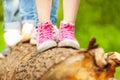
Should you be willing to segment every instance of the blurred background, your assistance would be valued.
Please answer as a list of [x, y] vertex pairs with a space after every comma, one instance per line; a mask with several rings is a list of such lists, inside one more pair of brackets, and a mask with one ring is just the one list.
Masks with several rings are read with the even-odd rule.
[[[119, 0], [81, 0], [81, 2], [78, 14], [77, 16], [76, 25], [75, 32], [76, 30], [76, 36], [82, 48], [86, 48], [89, 42], [92, 37], [96, 37], [97, 41], [97, 45], [98, 43], [100, 47], [104, 48], [105, 52], [116, 51], [120, 53], [120, 9]], [[4, 14], [2, 4], [2, 0], [0, 0], [0, 51], [2, 51], [5, 47], [6, 45], [3, 38], [3, 16]], [[60, 20], [62, 20], [63, 13], [62, 12], [62, 0], [60, 0], [58, 12], [58, 17], [57, 26], [59, 27]], [[115, 76], [118, 78], [120, 78], [120, 68], [118, 68], [117, 67]]]

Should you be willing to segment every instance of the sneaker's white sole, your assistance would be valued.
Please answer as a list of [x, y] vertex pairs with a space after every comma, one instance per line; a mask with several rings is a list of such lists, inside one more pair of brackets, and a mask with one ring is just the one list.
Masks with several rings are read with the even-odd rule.
[[79, 49], [80, 47], [77, 41], [68, 39], [64, 39], [66, 40], [61, 41], [58, 43], [58, 47], [70, 47], [74, 48]]
[[58, 44], [54, 41], [52, 40], [48, 40], [50, 41], [43, 42], [41, 45], [37, 46], [37, 50], [40, 52], [42, 52], [50, 48], [56, 47], [57, 45]]

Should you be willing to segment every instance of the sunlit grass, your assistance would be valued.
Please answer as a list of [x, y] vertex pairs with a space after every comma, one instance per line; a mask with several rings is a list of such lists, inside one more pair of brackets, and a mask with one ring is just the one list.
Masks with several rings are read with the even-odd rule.
[[2, 22], [0, 22], [0, 51], [2, 51], [4, 49], [5, 45], [5, 43], [3, 37], [3, 29]]
[[119, 80], [120, 80], [120, 67], [116, 68], [116, 70], [115, 77]]
[[89, 41], [92, 37], [96, 37], [97, 41], [97, 42], [99, 45], [99, 46], [104, 48], [105, 50], [105, 52], [115, 51], [120, 52], [120, 48], [119, 50], [120, 46], [120, 40], [119, 42], [120, 38], [119, 35], [120, 31], [113, 25], [114, 26], [110, 25], [106, 26], [90, 25], [79, 25], [81, 26], [76, 25], [76, 36], [78, 40], [80, 43], [81, 47], [82, 47], [86, 48]]

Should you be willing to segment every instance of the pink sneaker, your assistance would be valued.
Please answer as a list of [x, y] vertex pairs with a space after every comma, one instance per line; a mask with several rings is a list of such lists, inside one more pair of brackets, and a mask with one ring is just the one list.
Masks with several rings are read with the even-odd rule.
[[[32, 30], [30, 42], [30, 44], [35, 45], [37, 44], [37, 41], [36, 40], [38, 31], [36, 30], [38, 30], [37, 27], [34, 27]], [[58, 32], [59, 32], [58, 28], [54, 25], [53, 26], [54, 30], [53, 31], [54, 39], [57, 43], [58, 39]]]
[[38, 31], [36, 30], [38, 30], [37, 27], [33, 27], [31, 34], [30, 44], [35, 45], [37, 44], [37, 41], [36, 40]]
[[37, 41], [37, 50], [41, 52], [53, 47], [57, 46], [57, 44], [54, 40], [53, 31], [53, 27], [51, 23], [45, 22], [47, 23], [44, 23], [38, 24], [38, 28]]
[[74, 33], [74, 24], [70, 23], [61, 22], [60, 26], [59, 35], [59, 41], [58, 46], [61, 47], [70, 47], [74, 48], [79, 49], [79, 45], [75, 38]]

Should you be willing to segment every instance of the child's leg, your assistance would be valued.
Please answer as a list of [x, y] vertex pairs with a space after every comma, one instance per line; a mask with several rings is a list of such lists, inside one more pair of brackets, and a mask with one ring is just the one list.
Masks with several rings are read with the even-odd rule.
[[40, 51], [40, 52], [53, 47], [57, 46], [56, 42], [54, 41], [53, 30], [53, 26], [50, 20], [50, 14], [51, 10], [52, 0], [36, 0], [38, 14], [39, 24], [37, 25], [38, 29], [37, 42], [37, 50]]
[[63, 10], [64, 14], [63, 21], [65, 22], [69, 22], [74, 24], [76, 19], [76, 16], [78, 11], [80, 0], [63, 0]]
[[7, 45], [10, 46], [14, 46], [18, 43], [19, 43], [22, 38], [20, 34], [21, 27], [19, 15], [20, 15], [19, 12], [19, 0], [3, 0], [3, 4], [4, 14], [4, 27], [3, 27], [5, 32], [4, 33], [4, 39]]
[[57, 9], [58, 11], [59, 0], [52, 0], [52, 6], [51, 13], [50, 17], [53, 24], [56, 25], [57, 19]]
[[38, 14], [39, 23], [44, 22], [50, 22], [50, 15], [52, 3], [52, 0], [36, 0], [36, 2]]
[[[53, 25], [54, 25], [54, 29], [53, 33], [55, 37], [56, 39], [58, 35], [58, 30], [56, 26], [55, 27], [57, 20], [57, 14], [58, 4], [59, 0], [52, 0], [52, 8], [50, 16], [50, 19]], [[30, 43], [34, 45], [36, 45], [37, 41], [36, 43], [37, 30], [36, 26], [32, 31]], [[35, 10], [34, 14], [35, 13], [34, 15], [36, 15], [37, 15], [37, 10], [35, 5], [34, 12]], [[38, 23], [38, 15], [37, 18], [36, 17], [36, 16], [35, 17], [35, 21], [37, 25]], [[33, 1], [36, 2], [35, 0]], [[35, 2], [35, 4], [36, 4], [36, 3]]]
[[58, 33], [59, 31], [56, 25], [57, 21], [57, 13], [59, 2], [59, 0], [52, 0], [52, 6], [50, 18], [52, 23], [54, 26], [53, 25], [54, 29], [53, 33], [56, 41], [59, 39], [57, 39], [58, 37]]
[[79, 49], [79, 45], [77, 41], [76, 40], [75, 35], [74, 37], [74, 32], [75, 24], [74, 26], [75, 22], [77, 13], [80, 1], [81, 0], [63, 0], [63, 6], [64, 10], [63, 8], [64, 13], [64, 17], [62, 22], [60, 24], [59, 37], [59, 41], [60, 41], [58, 45], [60, 47], [65, 47], [63, 46], [67, 47], [65, 46], [69, 47], [72, 47], [78, 49]]
[[22, 28], [21, 32], [22, 38], [21, 42], [29, 41], [31, 37], [31, 33], [33, 28], [35, 24], [35, 18], [37, 18], [37, 14], [35, 14], [35, 9], [36, 5], [34, 4], [36, 4], [34, 0], [19, 0], [20, 4], [19, 9], [20, 7], [20, 13], [22, 24]]

